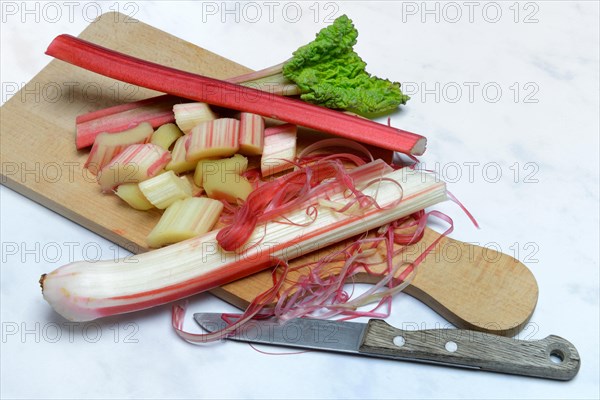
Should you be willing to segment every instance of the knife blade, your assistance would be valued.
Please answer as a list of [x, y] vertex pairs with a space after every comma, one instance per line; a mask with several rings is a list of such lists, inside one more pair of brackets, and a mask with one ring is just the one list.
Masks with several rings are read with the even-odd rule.
[[[552, 335], [540, 340], [519, 340], [477, 331], [457, 329], [403, 330], [394, 327], [382, 320], [372, 319], [365, 323], [304, 318], [296, 318], [282, 324], [272, 319], [250, 320], [228, 338], [230, 340], [296, 348], [327, 351], [397, 360], [429, 363], [433, 364], [565, 381], [573, 378], [580, 369], [580, 359], [578, 351], [572, 343], [558, 336]], [[193, 318], [205, 331], [214, 332], [227, 326], [220, 313], [196, 313]]]

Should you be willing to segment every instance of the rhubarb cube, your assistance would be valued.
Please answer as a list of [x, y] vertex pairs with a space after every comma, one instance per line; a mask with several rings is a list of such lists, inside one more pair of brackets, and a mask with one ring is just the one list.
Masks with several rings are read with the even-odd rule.
[[186, 142], [186, 160], [198, 162], [201, 159], [215, 157], [226, 157], [235, 154], [239, 148], [239, 121], [231, 118], [222, 118], [216, 120], [203, 123], [193, 128], [189, 135], [189, 139]]
[[126, 183], [139, 183], [156, 175], [163, 170], [171, 158], [170, 153], [159, 146], [148, 143], [146, 144], [135, 144], [129, 146], [100, 171], [97, 178], [103, 192], [109, 192], [119, 185]]
[[243, 113], [240, 114], [239, 141], [240, 153], [246, 155], [259, 155], [263, 153], [265, 123], [262, 116], [250, 113]]

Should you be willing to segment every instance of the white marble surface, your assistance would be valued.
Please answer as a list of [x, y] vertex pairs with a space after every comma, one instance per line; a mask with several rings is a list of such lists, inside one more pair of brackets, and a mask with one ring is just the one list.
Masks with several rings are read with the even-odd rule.
[[[265, 67], [285, 59], [293, 49], [310, 40], [330, 12], [347, 13], [360, 29], [358, 51], [369, 64], [370, 71], [405, 83], [413, 98], [393, 119], [394, 124], [429, 136], [429, 149], [423, 161], [451, 181], [450, 188], [478, 218], [483, 229], [475, 230], [457, 208], [450, 203], [438, 207], [453, 216], [457, 226], [453, 237], [484, 244], [495, 243], [511, 255], [518, 248], [518, 256], [534, 272], [540, 287], [538, 309], [521, 337], [536, 340], [553, 333], [573, 341], [583, 360], [580, 374], [569, 383], [318, 353], [291, 356], [265, 356], [240, 343], [230, 342], [199, 348], [181, 341], [171, 329], [169, 307], [161, 308], [94, 324], [77, 324], [71, 329], [42, 299], [37, 281], [40, 274], [98, 249], [105, 258], [112, 257], [116, 247], [77, 225], [4, 187], [1, 187], [1, 398], [599, 398], [598, 2], [537, 1], [513, 5], [514, 2], [302, 2], [302, 14], [296, 24], [293, 5], [253, 3], [236, 23], [233, 15], [223, 15], [221, 2], [205, 2], [204, 10], [221, 9], [214, 16], [204, 12], [200, 2], [114, 2], [47, 3], [2, 1], [1, 80], [3, 102], [10, 95], [8, 84], [28, 82], [50, 60], [42, 52], [57, 33], [78, 34], [99, 9], [106, 12], [117, 8], [134, 17], [253, 68]], [[411, 322], [431, 328], [447, 323], [438, 315], [407, 295], [397, 296], [389, 322], [400, 327]], [[233, 311], [231, 307], [207, 294], [196, 296], [191, 302], [191, 311]], [[263, 12], [261, 21], [251, 24], [256, 6]], [[423, 11], [439, 9], [439, 20]], [[273, 22], [269, 21], [268, 7], [274, 7]], [[313, 19], [319, 8], [318, 24]]]

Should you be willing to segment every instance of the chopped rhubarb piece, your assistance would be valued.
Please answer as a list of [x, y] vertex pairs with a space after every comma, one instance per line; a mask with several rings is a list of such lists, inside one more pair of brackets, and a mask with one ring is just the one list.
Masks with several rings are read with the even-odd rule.
[[278, 126], [269, 128], [265, 131], [264, 146], [261, 161], [261, 172], [263, 177], [269, 176], [295, 167], [293, 163], [296, 153], [297, 126], [290, 124], [286, 124]]
[[122, 132], [110, 134], [108, 133], [103, 133], [97, 136], [84, 167], [95, 175], [116, 156], [129, 146], [133, 144], [145, 143], [149, 141], [154, 131], [152, 127], [149, 123], [145, 122], [134, 128]]
[[182, 131], [174, 124], [170, 123], [161, 126], [154, 132], [151, 138], [150, 143], [155, 144], [167, 150], [171, 147], [171, 146], [177, 139], [183, 135]]
[[157, 248], [169, 244], [175, 243], [201, 235], [210, 231], [214, 226], [218, 220], [223, 208], [223, 204], [218, 201], [206, 198], [186, 198], [188, 199], [178, 201], [169, 206], [165, 211], [158, 223], [150, 233], [147, 238], [147, 242], [150, 247]]
[[195, 161], [186, 161], [186, 143], [189, 138], [189, 135], [184, 135], [177, 140], [175, 144], [171, 153], [172, 158], [168, 165], [166, 166], [165, 170], [171, 170], [178, 174], [184, 173], [185, 172], [192, 171], [196, 168], [197, 162]]
[[258, 155], [262, 154], [264, 142], [264, 137], [265, 123], [262, 116], [250, 113], [240, 113], [240, 120], [239, 139], [240, 153], [246, 155]]
[[197, 165], [194, 176], [194, 183], [201, 188], [203, 185], [203, 177], [208, 174], [231, 174], [240, 175], [247, 171], [248, 159], [241, 155], [237, 154], [232, 157], [225, 159], [208, 159], [200, 160]]
[[168, 95], [147, 99], [132, 103], [128, 103], [89, 113], [78, 116], [76, 120], [77, 129], [76, 138], [76, 145], [79, 150], [93, 144], [96, 136], [102, 133], [115, 133], [124, 131], [144, 122], [149, 123], [153, 129], [176, 120], [173, 111], [173, 106], [182, 101], [179, 97]]
[[222, 118], [216, 120], [202, 123], [193, 128], [189, 138], [186, 142], [186, 161], [198, 161], [204, 158], [231, 156], [237, 152], [239, 148], [238, 134], [239, 132], [239, 121], [231, 118]]
[[196, 181], [202, 185], [208, 197], [215, 199], [227, 201], [231, 203], [236, 203], [240, 200], [245, 201], [254, 188], [247, 179], [241, 175], [247, 168], [248, 161], [245, 156], [237, 155], [228, 159], [212, 160], [201, 160], [198, 164], [195, 175]]
[[116, 190], [115, 189], [115, 194], [123, 200], [133, 208], [137, 210], [141, 210], [143, 211], [148, 210], [155, 207], [148, 201], [141, 191], [137, 183], [126, 183], [118, 186]]
[[204, 194], [204, 192], [203, 188], [195, 184], [194, 180], [194, 176], [191, 174], [186, 174], [179, 177], [179, 179], [181, 179], [189, 183], [189, 184], [192, 189], [192, 197], [199, 197]]
[[197, 102], [195, 103], [190, 103], [176, 104], [173, 108], [177, 125], [184, 133], [188, 133], [196, 126], [201, 123], [214, 120], [217, 118], [208, 105], [209, 104]]
[[165, 209], [175, 202], [192, 196], [192, 188], [187, 180], [183, 180], [176, 176], [173, 171], [169, 171], [139, 183], [139, 188], [149, 202], [159, 209]]
[[232, 173], [216, 173], [214, 174], [208, 174], [204, 176], [204, 189], [208, 197], [213, 199], [226, 201], [232, 203], [237, 203], [238, 200], [245, 201], [253, 190], [253, 187], [245, 177]]
[[97, 178], [103, 192], [108, 192], [120, 185], [126, 183], [138, 183], [157, 175], [167, 164], [171, 158], [170, 153], [159, 146], [147, 143], [130, 145], [101, 170]]

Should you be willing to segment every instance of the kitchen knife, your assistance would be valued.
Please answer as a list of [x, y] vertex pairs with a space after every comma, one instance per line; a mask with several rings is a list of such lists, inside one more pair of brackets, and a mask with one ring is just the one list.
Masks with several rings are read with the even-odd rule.
[[[233, 335], [227, 338], [231, 340], [305, 349], [320, 350], [406, 361], [422, 362], [448, 366], [559, 380], [570, 380], [576, 375], [580, 367], [580, 357], [574, 345], [560, 337], [552, 335], [540, 340], [531, 341], [519, 340], [477, 331], [457, 329], [405, 330], [395, 328], [382, 320], [372, 319], [365, 323], [335, 321], [303, 318], [297, 318], [283, 324], [271, 319], [258, 319], [247, 322]], [[206, 331], [214, 332], [227, 326], [220, 313], [198, 313], [193, 315], [197, 323]]]

